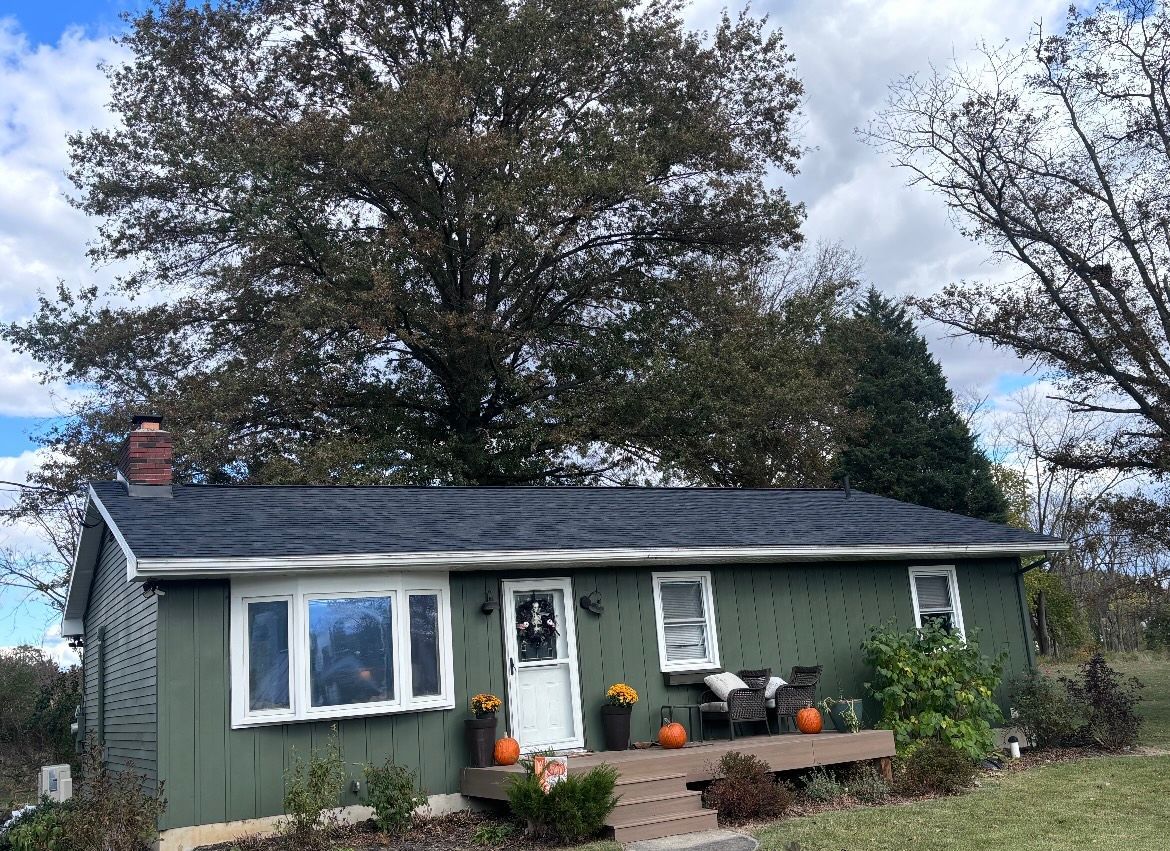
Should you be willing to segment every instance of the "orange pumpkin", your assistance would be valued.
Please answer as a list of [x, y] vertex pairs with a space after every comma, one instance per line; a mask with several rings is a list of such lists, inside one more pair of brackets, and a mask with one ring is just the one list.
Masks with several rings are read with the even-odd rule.
[[681, 723], [675, 722], [671, 722], [661, 727], [658, 736], [659, 743], [663, 748], [670, 749], [682, 748], [687, 743], [687, 734], [685, 729]]
[[518, 762], [520, 755], [520, 747], [518, 741], [510, 737], [504, 737], [497, 740], [494, 747], [494, 760], [499, 765], [512, 765]]
[[809, 734], [813, 734], [820, 733], [823, 727], [823, 718], [821, 712], [817, 709], [810, 706], [799, 710], [796, 714], [795, 718], [797, 727], [802, 733]]

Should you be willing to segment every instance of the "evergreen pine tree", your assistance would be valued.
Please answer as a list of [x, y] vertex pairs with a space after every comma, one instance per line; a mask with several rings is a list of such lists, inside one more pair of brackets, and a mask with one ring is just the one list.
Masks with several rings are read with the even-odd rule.
[[853, 486], [871, 493], [998, 522], [1006, 520], [1008, 504], [994, 477], [988, 457], [976, 446], [974, 436], [955, 408], [955, 401], [939, 366], [905, 309], [872, 288], [850, 318], [841, 323], [841, 343], [854, 367], [856, 378], [847, 406], [860, 423], [838, 456], [838, 475], [848, 475]]

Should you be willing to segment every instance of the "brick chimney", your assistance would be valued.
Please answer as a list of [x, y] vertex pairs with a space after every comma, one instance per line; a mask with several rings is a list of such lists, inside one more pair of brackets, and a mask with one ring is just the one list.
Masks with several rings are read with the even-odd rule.
[[124, 482], [131, 496], [170, 496], [173, 479], [173, 443], [171, 435], [161, 429], [161, 417], [154, 415], [138, 415], [133, 418], [133, 426], [124, 445], [117, 467], [118, 479]]

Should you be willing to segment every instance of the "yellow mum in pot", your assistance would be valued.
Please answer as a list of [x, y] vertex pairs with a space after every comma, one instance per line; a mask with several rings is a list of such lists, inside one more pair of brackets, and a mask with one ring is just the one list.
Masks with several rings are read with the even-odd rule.
[[607, 702], [612, 705], [621, 706], [631, 706], [637, 702], [639, 698], [638, 694], [635, 689], [624, 683], [618, 683], [613, 685], [607, 690], [606, 695]]

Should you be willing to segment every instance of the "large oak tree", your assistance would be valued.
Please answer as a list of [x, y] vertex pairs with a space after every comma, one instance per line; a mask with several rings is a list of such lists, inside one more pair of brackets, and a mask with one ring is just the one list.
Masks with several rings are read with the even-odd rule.
[[103, 222], [92, 259], [132, 269], [113, 289], [46, 296], [33, 320], [6, 328], [5, 338], [46, 365], [47, 375], [91, 390], [78, 412], [46, 435], [56, 452], [40, 482], [60, 486], [103, 471], [131, 408], [147, 405], [169, 418], [178, 436], [183, 474], [205, 480], [518, 483], [590, 478], [614, 464], [647, 428], [630, 417], [629, 393], [660, 367], [660, 348], [695, 332], [690, 318], [718, 292], [733, 293], [723, 312], [741, 310], [757, 270], [799, 240], [800, 209], [765, 178], [776, 170], [793, 172], [798, 153], [790, 132], [801, 91], [779, 31], [750, 16], [723, 18], [710, 37], [687, 30], [673, 0], [422, 0], [403, 4], [364, 0], [235, 0], [194, 8], [175, 0], [135, 18], [123, 40], [131, 59], [110, 69], [115, 128], [79, 134], [70, 141], [78, 207]]

